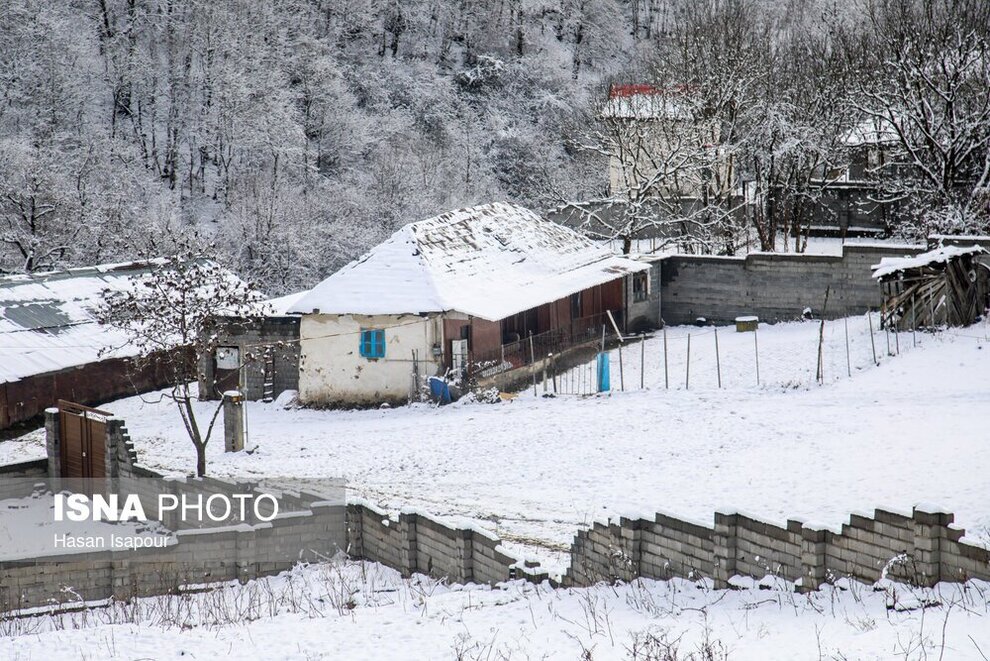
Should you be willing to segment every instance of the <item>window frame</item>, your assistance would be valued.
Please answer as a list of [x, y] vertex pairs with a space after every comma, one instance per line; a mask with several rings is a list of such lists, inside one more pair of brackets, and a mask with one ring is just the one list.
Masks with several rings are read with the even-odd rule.
[[[649, 271], [645, 272], [639, 272], [633, 275], [633, 302], [641, 302], [649, 300], [650, 294], [650, 282]], [[637, 290], [637, 283], [642, 283], [642, 286]]]
[[386, 353], [385, 330], [376, 328], [362, 328], [360, 332], [359, 341], [359, 352], [361, 356], [370, 360], [376, 360], [385, 358]]

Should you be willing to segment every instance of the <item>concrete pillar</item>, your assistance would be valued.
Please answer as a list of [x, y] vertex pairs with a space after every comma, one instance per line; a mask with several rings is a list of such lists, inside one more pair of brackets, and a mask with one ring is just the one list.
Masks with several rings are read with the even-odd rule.
[[830, 532], [826, 529], [803, 526], [800, 531], [801, 537], [801, 583], [797, 588], [797, 592], [809, 592], [817, 590], [827, 580], [827, 545]]
[[60, 440], [60, 420], [58, 408], [51, 407], [46, 409], [44, 413], [45, 419], [46, 443], [48, 462], [48, 477], [52, 479], [61, 477]]
[[728, 580], [736, 574], [736, 549], [737, 545], [736, 532], [738, 521], [738, 515], [733, 512], [722, 512], [716, 511], [714, 515], [714, 531], [712, 537], [715, 562], [714, 588], [723, 589], [729, 587]]
[[126, 452], [126, 448], [123, 448], [123, 438], [124, 420], [117, 418], [108, 418], [106, 422], [105, 431], [105, 474], [107, 478], [116, 478], [120, 477], [119, 465], [121, 460], [120, 454], [122, 451]]
[[456, 577], [457, 581], [464, 583], [474, 581], [473, 548], [473, 532], [469, 529], [455, 529], [455, 544], [458, 556], [458, 568], [460, 575]]
[[233, 390], [224, 392], [222, 405], [223, 409], [224, 430], [225, 452], [237, 452], [244, 449], [245, 420], [244, 411], [244, 398], [240, 391]]
[[400, 535], [405, 543], [404, 548], [400, 549], [400, 562], [402, 566], [398, 568], [404, 577], [416, 572], [422, 571], [418, 565], [417, 528], [417, 515], [413, 513], [402, 512], [399, 516], [399, 527]]
[[641, 576], [641, 565], [642, 519], [630, 519], [626, 517], [620, 517], [619, 524], [616, 531], [625, 562], [620, 572], [617, 572], [622, 580], [629, 582]]
[[912, 517], [914, 521], [914, 562], [917, 573], [915, 579], [921, 586], [933, 586], [941, 580], [941, 539], [948, 537], [948, 526], [954, 521], [954, 515], [932, 506], [918, 506], [913, 509]]
[[345, 521], [346, 531], [346, 551], [348, 555], [354, 558], [366, 558], [364, 551], [364, 534], [363, 536], [365, 509], [363, 505], [350, 503], [346, 505], [346, 517]]

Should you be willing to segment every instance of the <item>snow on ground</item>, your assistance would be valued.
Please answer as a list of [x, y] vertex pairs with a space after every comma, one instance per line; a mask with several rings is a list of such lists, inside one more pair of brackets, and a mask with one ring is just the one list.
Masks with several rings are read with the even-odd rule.
[[[539, 556], [552, 571], [564, 569], [563, 553], [577, 529], [610, 514], [650, 514], [659, 510], [710, 523], [716, 507], [738, 508], [781, 525], [788, 516], [838, 526], [852, 513], [881, 505], [907, 511], [916, 502], [934, 502], [953, 511], [970, 536], [987, 539], [990, 521], [986, 487], [990, 460], [986, 416], [990, 409], [990, 349], [984, 325], [933, 335], [918, 333], [916, 349], [908, 332], [890, 343], [901, 355], [886, 356], [886, 335], [873, 334], [880, 367], [874, 366], [867, 317], [849, 318], [851, 378], [846, 374], [845, 320], [826, 323], [823, 357], [825, 386], [815, 385], [819, 323], [811, 322], [759, 327], [761, 386], [756, 386], [754, 335], [723, 327], [718, 332], [723, 388], [718, 389], [712, 328], [668, 328], [669, 391], [663, 387], [662, 336], [646, 341], [646, 390], [639, 391], [639, 346], [624, 348], [623, 367], [627, 392], [619, 392], [618, 355], [613, 351], [611, 396], [536, 398], [530, 393], [500, 404], [461, 403], [439, 409], [425, 404], [386, 410], [343, 411], [285, 410], [273, 404], [248, 404], [249, 447], [258, 447], [253, 453], [224, 454], [220, 434], [207, 448], [212, 475], [288, 477], [344, 475], [353, 493], [388, 508], [416, 507], [435, 515], [468, 516], [504, 538], [510, 548]], [[180, 475], [195, 466], [194, 452], [172, 405], [131, 398], [103, 406], [125, 419], [143, 465]], [[690, 389], [684, 389], [687, 334], [692, 333]], [[216, 404], [197, 404], [204, 420]]]
[[704, 582], [638, 580], [626, 585], [558, 590], [517, 581], [491, 588], [480, 586], [449, 586], [420, 575], [404, 580], [394, 571], [372, 563], [337, 563], [298, 568], [273, 578], [223, 586], [211, 591], [147, 598], [56, 616], [38, 616], [0, 621], [0, 658], [16, 661], [47, 661], [52, 658], [119, 659], [584, 659], [755, 660], [776, 659], [985, 659], [990, 646], [986, 625], [990, 585], [974, 582], [965, 587], [944, 584], [930, 590], [888, 584], [879, 589], [848, 581], [803, 597], [784, 582], [769, 589], [712, 590]]
[[34, 492], [33, 496], [0, 500], [0, 561], [85, 552], [86, 548], [62, 542], [56, 543], [56, 538], [87, 538], [93, 549], [114, 549], [114, 539], [128, 542], [142, 537], [142, 543], [152, 544], [152, 539], [157, 539], [160, 544], [167, 544], [172, 537], [157, 522], [147, 523], [128, 522], [74, 521], [67, 519], [56, 524], [54, 512], [54, 499], [51, 493]]
[[40, 459], [46, 457], [45, 442], [45, 430], [42, 428], [11, 439], [0, 440], [0, 465], [24, 462]]

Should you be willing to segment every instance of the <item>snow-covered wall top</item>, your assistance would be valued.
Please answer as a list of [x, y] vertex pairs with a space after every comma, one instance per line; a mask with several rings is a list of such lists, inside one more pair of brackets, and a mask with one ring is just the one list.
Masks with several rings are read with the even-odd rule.
[[648, 270], [649, 265], [613, 255], [608, 249], [521, 206], [500, 202], [459, 210], [404, 226], [393, 236], [318, 285], [291, 308], [288, 312], [307, 313], [379, 315], [455, 311], [494, 321], [638, 271]]

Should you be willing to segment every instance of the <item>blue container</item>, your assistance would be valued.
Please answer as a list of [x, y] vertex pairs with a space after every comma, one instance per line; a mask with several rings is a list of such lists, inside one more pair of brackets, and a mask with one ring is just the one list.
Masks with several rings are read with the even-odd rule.
[[452, 400], [448, 384], [443, 379], [433, 376], [428, 379], [431, 398], [441, 404], [449, 404]]
[[605, 352], [597, 353], [597, 370], [598, 392], [605, 392], [610, 391], [610, 382], [609, 355]]

